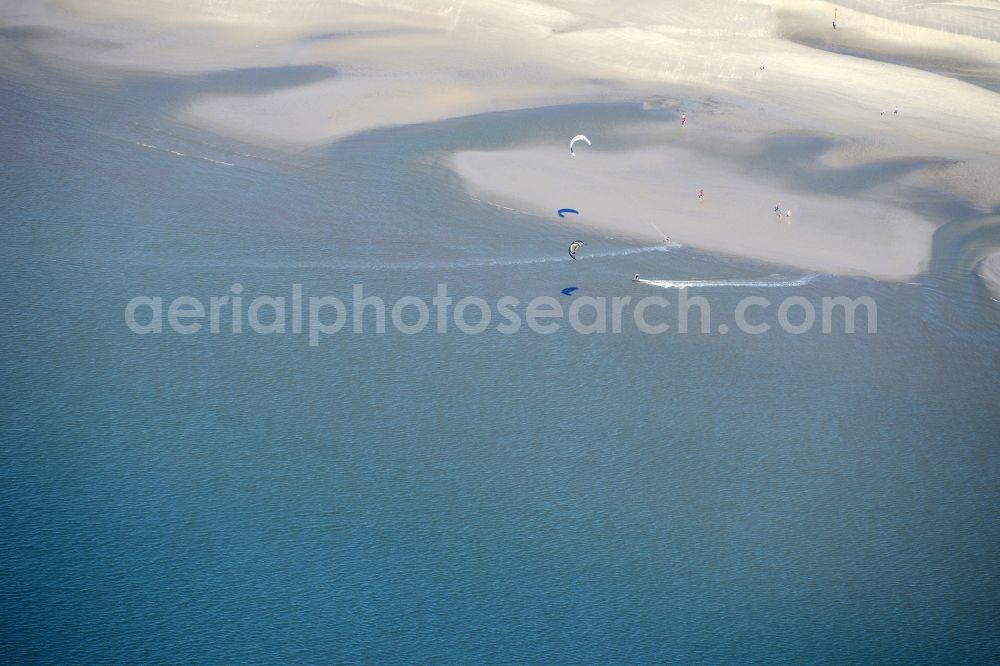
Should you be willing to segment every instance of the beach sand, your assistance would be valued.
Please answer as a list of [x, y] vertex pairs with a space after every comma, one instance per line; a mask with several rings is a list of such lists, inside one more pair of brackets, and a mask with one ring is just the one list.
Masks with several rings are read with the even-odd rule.
[[[499, 111], [584, 102], [629, 101], [689, 114], [685, 141], [619, 153], [594, 150], [569, 168], [565, 148], [531, 147], [488, 154], [462, 153], [450, 162], [470, 188], [544, 212], [569, 202], [589, 212], [579, 221], [639, 237], [653, 230], [638, 218], [655, 218], [678, 240], [707, 250], [825, 271], [898, 279], [920, 272], [928, 263], [933, 226], [945, 221], [918, 218], [895, 200], [812, 194], [739, 172], [737, 161], [747, 142], [778, 133], [822, 137], [832, 144], [817, 160], [833, 171], [891, 160], [919, 161], [924, 167], [898, 176], [910, 185], [944, 190], [986, 213], [1000, 206], [1000, 8], [994, 1], [968, 0], [915, 7], [903, 0], [825, 2], [818, 0], [721, 0], [710, 7], [699, 0], [612, 2], [449, 0], [355, 0], [349, 3], [172, 0], [167, 2], [56, 0], [0, 3], [0, 20], [6, 30], [45, 30], [50, 39], [24, 40], [17, 51], [81, 76], [133, 75], [137, 72], [189, 76], [236, 69], [323, 66], [331, 76], [253, 93], [204, 90], [172, 113], [177, 120], [239, 139], [291, 151], [311, 149], [371, 129]], [[780, 196], [793, 211], [792, 225], [775, 224], [770, 208]], [[680, 178], [671, 165], [682, 156], [690, 166]], [[693, 193], [703, 186], [709, 195], [698, 207]], [[834, 8], [839, 7], [837, 31], [830, 26]], [[553, 137], [555, 147], [569, 137]]]
[[[556, 209], [569, 206], [581, 212], [570, 220], [618, 234], [654, 242], [668, 235], [671, 241], [717, 252], [828, 273], [872, 276], [887, 279], [904, 279], [923, 270], [929, 260], [934, 224], [902, 209], [864, 199], [797, 190], [774, 175], [754, 175], [735, 168], [726, 160], [705, 156], [693, 151], [669, 146], [611, 153], [579, 148], [576, 159], [562, 145], [499, 151], [460, 152], [450, 163], [476, 196], [536, 214], [548, 224], [568, 224], [555, 216]], [[781, 215], [774, 214], [775, 192], [781, 193]], [[698, 199], [700, 189], [706, 190], [703, 202]]]

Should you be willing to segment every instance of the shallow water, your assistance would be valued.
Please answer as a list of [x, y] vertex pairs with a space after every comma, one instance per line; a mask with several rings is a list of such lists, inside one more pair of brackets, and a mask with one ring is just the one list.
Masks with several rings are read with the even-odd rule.
[[[18, 662], [546, 662], [991, 663], [1000, 658], [997, 626], [1000, 441], [999, 311], [967, 270], [967, 257], [997, 237], [960, 219], [938, 231], [932, 270], [912, 285], [799, 274], [664, 246], [649, 248], [584, 230], [556, 217], [547, 222], [470, 198], [439, 160], [453, 150], [497, 147], [666, 120], [635, 105], [588, 105], [485, 116], [371, 132], [319, 151], [292, 156], [241, 145], [177, 125], [169, 118], [191, 90], [177, 82], [136, 81], [92, 88], [50, 78], [38, 83], [6, 79], [0, 97], [3, 178], [0, 295], [3, 304], [0, 552], [4, 653]], [[245, 295], [286, 295], [296, 282], [310, 295], [349, 295], [353, 282], [391, 302], [409, 293], [431, 299], [439, 282], [459, 296], [532, 298], [574, 285], [581, 295], [676, 295], [629, 280], [634, 272], [654, 281], [727, 281], [727, 288], [691, 292], [710, 297], [713, 316], [727, 322], [743, 296], [871, 296], [878, 304], [878, 334], [674, 334], [515, 334], [338, 334], [311, 348], [302, 335], [135, 335], [124, 325], [124, 306], [135, 295], [210, 297], [242, 283]], [[587, 241], [579, 262], [565, 255], [570, 236]], [[774, 164], [796, 178], [796, 160]], [[795, 286], [761, 287], [784, 278]], [[226, 86], [251, 84], [237, 75]]]

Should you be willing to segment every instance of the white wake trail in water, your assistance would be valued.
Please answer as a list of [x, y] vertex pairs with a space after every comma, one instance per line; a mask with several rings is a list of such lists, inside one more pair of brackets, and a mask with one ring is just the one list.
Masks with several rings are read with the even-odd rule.
[[[382, 263], [375, 261], [371, 263], [337, 262], [283, 262], [266, 264], [254, 263], [253, 267], [265, 269], [320, 269], [336, 271], [356, 271], [360, 272], [375, 271], [423, 271], [469, 269], [570, 262], [575, 261], [566, 255], [538, 257], [443, 261], [437, 262], [403, 261]], [[578, 255], [577, 261], [583, 261], [655, 252], [669, 252], [681, 245], [671, 244], [628, 248], [586, 255]], [[206, 268], [246, 268], [242, 264], [220, 263], [200, 266]]]
[[739, 287], [746, 288], [768, 288], [797, 287], [809, 284], [820, 276], [817, 274], [810, 274], [798, 278], [790, 279], [756, 280], [658, 280], [640, 279], [636, 282], [666, 289]]
[[197, 155], [189, 155], [183, 152], [137, 141], [133, 141], [132, 143], [143, 148], [150, 149], [163, 153], [168, 153], [180, 157], [190, 157], [211, 163], [231, 167], [235, 166], [236, 164]]
[[[356, 268], [371, 269], [404, 270], [433, 270], [471, 268], [481, 268], [497, 266], [513, 266], [575, 261], [567, 255], [562, 256], [553, 256], [518, 258], [509, 258], [444, 262], [403, 262], [373, 266], [359, 266]], [[675, 244], [663, 244], [657, 245], [628, 248], [617, 250], [578, 255], [576, 261], [582, 261], [655, 252], [669, 252], [681, 245]], [[340, 268], [338, 265], [331, 268]]]

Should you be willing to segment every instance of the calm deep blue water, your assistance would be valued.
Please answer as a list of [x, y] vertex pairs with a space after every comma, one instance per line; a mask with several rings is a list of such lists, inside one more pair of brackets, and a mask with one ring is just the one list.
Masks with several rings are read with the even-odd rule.
[[[168, 80], [81, 83], [8, 71], [0, 87], [0, 253], [0, 405], [0, 608], [3, 660], [10, 663], [200, 662], [205, 663], [995, 663], [1000, 657], [1000, 473], [1000, 313], [970, 273], [969, 256], [998, 241], [995, 222], [949, 202], [954, 219], [938, 233], [932, 269], [914, 285], [824, 276], [795, 289], [701, 291], [724, 321], [743, 296], [872, 296], [878, 303], [878, 334], [643, 335], [629, 327], [620, 335], [536, 334], [337, 334], [313, 349], [303, 335], [195, 334], [134, 335], [124, 324], [124, 306], [133, 296], [224, 295], [239, 281], [246, 297], [288, 294], [296, 282], [310, 295], [349, 296], [354, 282], [392, 302], [405, 294], [431, 298], [440, 282], [455, 296], [534, 298], [573, 284], [589, 295], [677, 295], [628, 282], [634, 272], [661, 279], [765, 278], [794, 272], [689, 251], [641, 251], [635, 244], [471, 200], [441, 162], [454, 149], [516, 145], [581, 132], [611, 136], [609, 149], [628, 143], [613, 132], [621, 124], [674, 122], [633, 105], [592, 105], [501, 114], [372, 132], [321, 150], [285, 155], [203, 134], [174, 120], [176, 109], [196, 91], [272, 86], [335, 74], [310, 70]], [[763, 147], [753, 168], [772, 168], [797, 184], [862, 196], [872, 173], [803, 171], [816, 143], [784, 139]], [[573, 263], [564, 255], [570, 235], [583, 239], [592, 257]], [[936, 194], [906, 192], [914, 207], [934, 213]]]

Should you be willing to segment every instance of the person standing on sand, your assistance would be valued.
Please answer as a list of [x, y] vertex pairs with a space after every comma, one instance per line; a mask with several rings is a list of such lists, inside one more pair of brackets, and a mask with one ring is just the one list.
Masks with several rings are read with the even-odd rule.
[[837, 8], [835, 8], [834, 12], [833, 23], [832, 21], [833, 29], [836, 30], [837, 10]]
[[781, 200], [777, 201], [775, 207], [774, 206], [774, 211], [777, 217], [780, 218], [781, 210], [781, 206], [780, 201]]
[[899, 110], [898, 106], [894, 106], [893, 113], [893, 115], [898, 115], [899, 111]]
[[687, 122], [687, 118], [686, 114], [682, 114], [681, 119], [681, 125], [684, 126], [685, 126]]
[[699, 191], [698, 200], [699, 198], [699, 203], [702, 203], [705, 197], [703, 188]]

